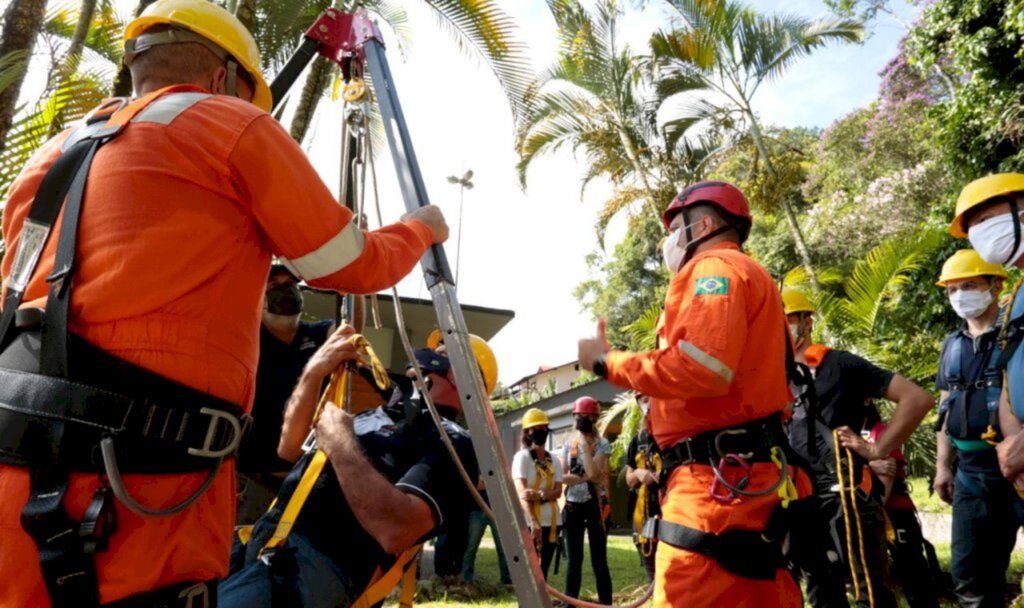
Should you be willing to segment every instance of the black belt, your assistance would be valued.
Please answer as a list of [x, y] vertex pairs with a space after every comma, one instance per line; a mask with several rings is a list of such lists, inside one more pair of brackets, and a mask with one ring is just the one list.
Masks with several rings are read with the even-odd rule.
[[735, 454], [750, 462], [770, 462], [772, 458], [772, 448], [789, 445], [783, 429], [780, 414], [776, 414], [740, 425], [707, 431], [691, 438], [685, 439], [668, 448], [661, 451], [662, 466], [661, 481], [667, 481], [673, 469], [679, 466], [691, 464], [716, 464], [728, 454]]
[[[72, 335], [69, 350], [73, 364], [68, 379], [46, 376], [24, 368], [39, 339], [38, 331], [22, 331], [0, 356], [0, 462], [26, 467], [39, 453], [40, 443], [52, 441], [50, 426], [57, 422], [64, 426], [60, 440], [61, 465], [70, 471], [88, 472], [101, 470], [98, 447], [105, 438], [113, 439], [120, 471], [126, 473], [177, 473], [209, 470], [215, 460], [233, 455], [250, 420], [237, 405], [175, 382], [122, 360]], [[16, 365], [22, 369], [12, 369], [7, 365]]]
[[775, 580], [778, 570], [785, 566], [782, 550], [782, 537], [775, 538], [769, 535], [767, 531], [739, 530], [729, 530], [716, 534], [702, 531], [658, 518], [651, 518], [645, 521], [642, 534], [645, 538], [655, 538], [665, 543], [678, 548], [699, 553], [713, 559], [726, 571], [736, 575], [756, 580]]
[[108, 604], [103, 604], [104, 608], [217, 608], [217, 580], [198, 583], [186, 583], [174, 585], [155, 591], [131, 596]]

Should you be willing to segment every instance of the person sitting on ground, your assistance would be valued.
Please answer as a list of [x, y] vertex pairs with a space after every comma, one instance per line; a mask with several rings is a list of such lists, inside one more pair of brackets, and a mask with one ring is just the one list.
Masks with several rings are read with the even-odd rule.
[[[343, 365], [361, 359], [351, 338], [355, 330], [347, 325], [340, 327], [309, 362], [288, 405], [279, 448], [280, 457], [298, 462], [283, 484], [275, 506], [255, 523], [247, 544], [236, 543], [231, 574], [219, 587], [220, 608], [287, 606], [352, 606], [376, 579], [375, 573], [385, 572], [429, 538], [436, 536], [448, 521], [463, 520], [473, 501], [425, 406], [423, 391], [430, 395], [443, 419], [444, 428], [468, 474], [475, 480], [478, 469], [468, 433], [452, 421], [461, 413], [461, 403], [448, 357], [428, 348], [414, 353], [426, 380], [415, 398], [408, 388], [395, 388], [386, 404], [354, 416], [328, 403], [315, 428], [316, 443], [331, 464], [316, 479], [284, 543], [273, 542], [289, 500], [302, 488], [303, 475], [317, 451], [303, 452], [303, 444], [313, 419], [322, 380]], [[492, 351], [483, 340], [471, 335], [472, 346], [489, 392], [497, 381], [497, 368]]]
[[240, 450], [237, 464], [238, 510], [236, 517], [236, 525], [250, 525], [268, 509], [293, 463], [280, 458], [277, 453], [284, 413], [288, 400], [307, 362], [334, 331], [335, 323], [331, 320], [311, 322], [301, 320], [304, 304], [299, 278], [283, 264], [277, 263], [272, 265], [268, 276], [260, 332], [260, 354], [256, 376], [256, 385], [252, 411], [253, 424]]
[[532, 408], [523, 415], [521, 441], [523, 448], [515, 454], [511, 469], [512, 476], [519, 494], [519, 499], [541, 561], [542, 572], [547, 580], [549, 568], [557, 546], [559, 514], [558, 501], [562, 494], [563, 472], [560, 461], [546, 450], [549, 433], [549, 418], [542, 410]]

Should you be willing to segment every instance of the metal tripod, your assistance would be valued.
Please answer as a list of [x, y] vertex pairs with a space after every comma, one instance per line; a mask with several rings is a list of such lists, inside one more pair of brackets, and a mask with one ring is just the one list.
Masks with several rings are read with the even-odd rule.
[[[478, 366], [472, 351], [464, 318], [455, 293], [455, 284], [443, 247], [434, 244], [420, 261], [435, 310], [439, 327], [461, 392], [463, 410], [474, 439], [473, 446], [491, 503], [499, 536], [504, 549], [520, 606], [546, 608], [551, 606], [536, 553], [529, 549], [531, 543], [515, 490], [508, 474], [509, 469]], [[429, 200], [384, 50], [383, 39], [379, 30], [366, 13], [345, 14], [335, 9], [327, 9], [305, 34], [305, 39], [271, 85], [275, 109], [306, 66], [319, 54], [339, 65], [346, 81], [363, 73], [364, 67], [372, 77], [378, 104], [406, 208], [410, 211], [429, 204]]]

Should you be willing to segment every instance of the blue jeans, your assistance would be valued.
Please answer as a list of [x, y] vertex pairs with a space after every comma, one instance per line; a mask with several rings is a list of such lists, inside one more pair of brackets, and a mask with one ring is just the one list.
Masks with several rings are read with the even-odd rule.
[[468, 524], [467, 545], [462, 564], [461, 577], [467, 581], [472, 581], [475, 573], [475, 563], [478, 549], [485, 531], [489, 526], [495, 543], [498, 560], [501, 582], [505, 584], [511, 584], [511, 578], [503, 552], [498, 533], [493, 523], [481, 510], [477, 509], [470, 513]]
[[1024, 505], [1009, 482], [1001, 474], [998, 468], [976, 468], [959, 465], [955, 475], [952, 525], [951, 572], [960, 606], [974, 608], [1005, 607], [1006, 575], [1017, 531], [1024, 521]]
[[305, 608], [331, 608], [341, 605], [351, 605], [364, 589], [353, 589], [353, 581], [348, 581], [329, 558], [315, 549], [309, 541], [300, 534], [292, 533], [279, 552], [293, 553], [294, 560], [289, 559], [285, 572], [275, 572], [279, 562], [272, 560], [273, 566], [269, 566], [258, 560], [247, 565], [221, 582], [218, 587], [218, 608], [271, 608], [275, 606], [286, 606], [299, 605]]

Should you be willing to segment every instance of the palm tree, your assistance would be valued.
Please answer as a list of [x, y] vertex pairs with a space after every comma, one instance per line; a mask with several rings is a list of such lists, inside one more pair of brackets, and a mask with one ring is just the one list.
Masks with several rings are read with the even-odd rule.
[[597, 226], [598, 237], [603, 240], [604, 229], [614, 215], [640, 201], [645, 203], [643, 211], [653, 213], [662, 202], [674, 196], [682, 182], [694, 179], [709, 148], [682, 136], [695, 121], [688, 115], [674, 115], [659, 123], [657, 99], [653, 95], [645, 60], [618, 42], [618, 20], [621, 13], [616, 0], [600, 0], [592, 10], [587, 10], [579, 0], [547, 0], [556, 23], [560, 46], [558, 58], [533, 84], [526, 113], [519, 127], [518, 147], [520, 159], [517, 167], [521, 183], [525, 186], [528, 168], [540, 157], [566, 147], [584, 155], [588, 169], [582, 184], [583, 191], [596, 178], [607, 178], [614, 187], [614, 194], [606, 202], [598, 217]]
[[[762, 15], [734, 1], [665, 0], [675, 11], [683, 25], [670, 31], [659, 31], [651, 38], [650, 45], [658, 73], [657, 88], [663, 101], [683, 93], [691, 96], [694, 89], [710, 89], [722, 102], [703, 100], [697, 102], [708, 108], [717, 108], [725, 111], [724, 119], [734, 116], [737, 122], [745, 126], [760, 154], [760, 163], [768, 175], [774, 179], [776, 172], [761, 126], [752, 107], [752, 100], [763, 83], [779, 77], [799, 59], [830, 42], [860, 42], [863, 37], [863, 25], [857, 20], [848, 18], [810, 19], [793, 15]], [[815, 293], [819, 288], [810, 253], [790, 200], [777, 201], [786, 219], [800, 257]]]
[[0, 36], [0, 62], [6, 63], [6, 85], [0, 92], [0, 151], [4, 148], [8, 131], [11, 129], [18, 99], [28, 66], [28, 60], [31, 55], [44, 21], [46, 4], [46, 0], [12, 0], [3, 15], [3, 27]]

